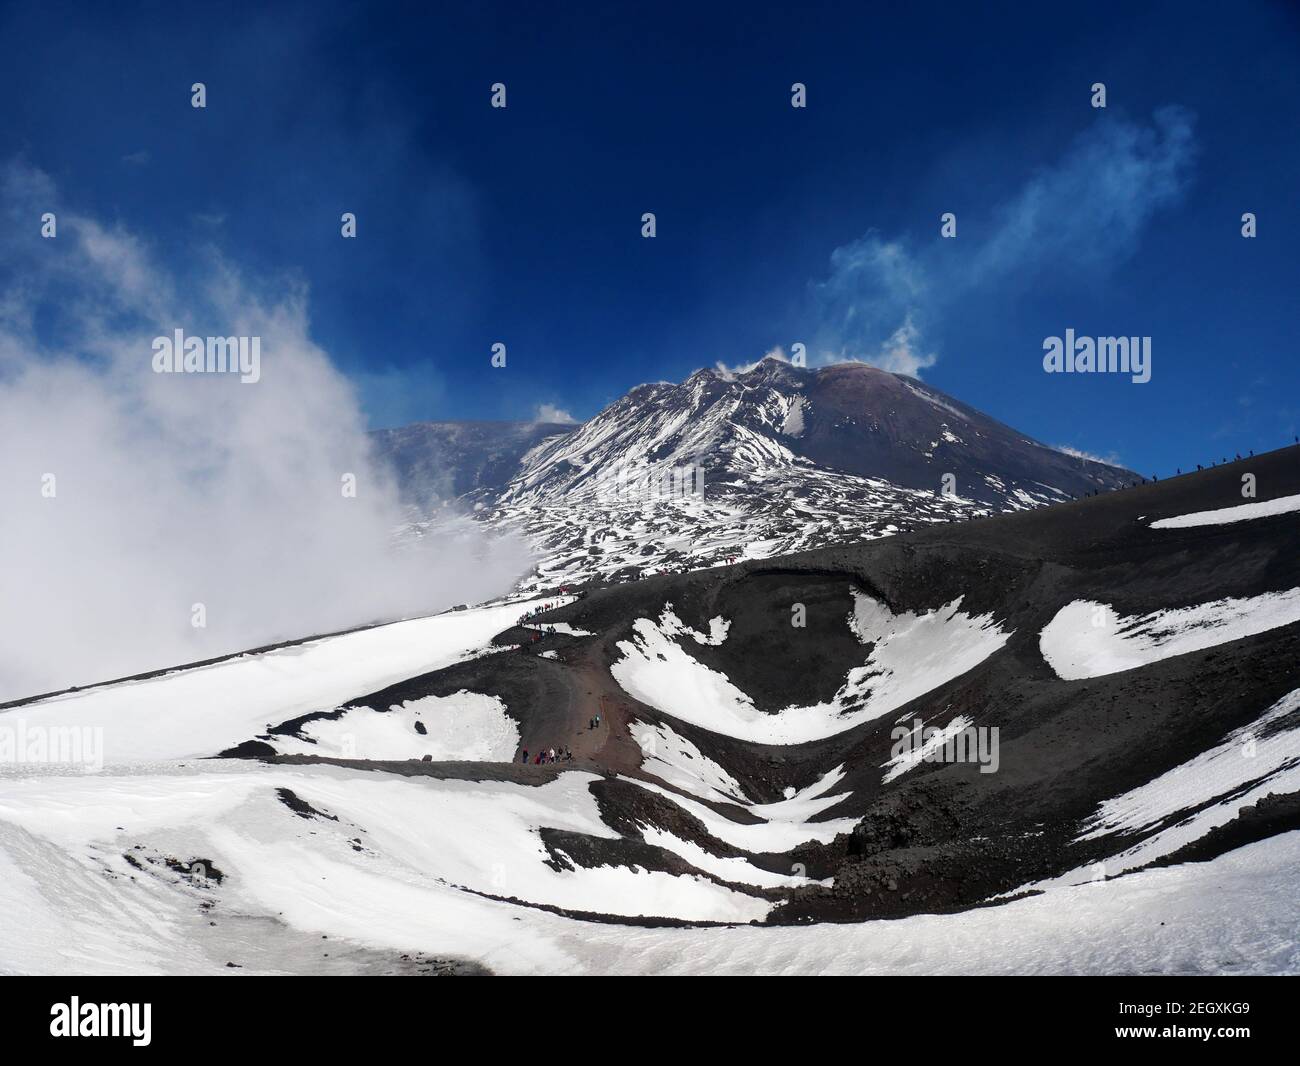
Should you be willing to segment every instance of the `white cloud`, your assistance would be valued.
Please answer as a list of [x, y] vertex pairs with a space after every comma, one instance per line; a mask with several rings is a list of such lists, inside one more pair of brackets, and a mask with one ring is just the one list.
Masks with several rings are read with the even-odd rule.
[[746, 374], [758, 367], [764, 360], [773, 359], [781, 362], [790, 363], [789, 358], [782, 347], [778, 346], [771, 349], [759, 359], [749, 363], [745, 363], [729, 366], [720, 360], [715, 363], [715, 370], [719, 376], [725, 380], [729, 381], [740, 375]]
[[891, 372], [919, 379], [921, 370], [934, 365], [937, 361], [937, 355], [932, 352], [923, 352], [918, 347], [919, 333], [908, 314], [901, 326], [890, 335], [876, 352], [855, 357], [840, 353], [825, 352], [818, 354], [817, 365], [828, 365], [846, 362], [860, 362]]
[[1158, 108], [1149, 126], [1118, 118], [1096, 123], [1077, 138], [1059, 162], [1036, 173], [996, 214], [992, 231], [968, 266], [967, 284], [1003, 283], [1007, 280], [1032, 281], [1041, 267], [1077, 272], [1106, 272], [1135, 253], [1143, 229], [1157, 212], [1180, 201], [1187, 189], [1196, 152], [1192, 114], [1177, 107]]
[[1112, 452], [1104, 457], [1094, 453], [1067, 445], [1054, 445], [1054, 449], [1067, 455], [1077, 458], [1114, 467], [1122, 468], [1122, 461], [1116, 453]]
[[1188, 187], [1196, 151], [1191, 114], [1178, 108], [1161, 108], [1146, 126], [1120, 118], [1096, 119], [1057, 161], [1034, 172], [1014, 194], [983, 217], [962, 218], [961, 238], [946, 241], [935, 234], [913, 245], [872, 231], [832, 252], [827, 276], [809, 286], [821, 362], [859, 361], [915, 376], [938, 358], [921, 339], [951, 312], [955, 300], [1032, 286], [1048, 266], [1054, 274], [1101, 275], [1132, 256], [1154, 214], [1180, 202]]
[[[519, 542], [487, 539], [480, 526], [463, 519], [415, 544], [398, 545], [392, 534], [404, 518], [395, 489], [373, 458], [354, 389], [309, 336], [307, 293], [294, 286], [253, 285], [214, 252], [192, 262], [183, 287], [158, 266], [146, 245], [128, 233], [60, 210], [57, 239], [42, 242], [28, 222], [58, 200], [48, 178], [22, 163], [0, 170], [0, 456], [0, 554], [5, 570], [4, 608], [0, 613], [0, 700], [224, 654], [260, 644], [435, 610], [502, 591], [530, 562]], [[248, 385], [231, 376], [153, 373], [151, 340], [180, 327], [191, 335], [260, 336], [262, 380]], [[206, 629], [191, 626], [195, 603], [206, 606]], [[356, 475], [356, 498], [343, 495], [343, 475]], [[56, 476], [54, 498], [41, 495], [46, 473]]]
[[832, 252], [830, 276], [811, 287], [819, 321], [819, 363], [862, 362], [912, 374], [934, 362], [934, 357], [917, 353], [920, 331], [917, 321], [928, 298], [929, 284], [924, 267], [898, 242], [886, 241], [873, 232]]
[[577, 424], [577, 421], [569, 411], [552, 404], [546, 403], [536, 406], [534, 416], [534, 422], [544, 423]]

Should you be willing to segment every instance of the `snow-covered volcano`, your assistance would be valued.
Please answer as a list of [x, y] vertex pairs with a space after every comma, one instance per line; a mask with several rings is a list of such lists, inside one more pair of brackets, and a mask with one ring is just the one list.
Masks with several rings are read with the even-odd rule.
[[797, 474], [840, 474], [886, 482], [898, 488], [940, 492], [946, 475], [952, 475], [955, 495], [1000, 509], [1115, 487], [1134, 479], [1131, 472], [1075, 457], [1042, 445], [917, 380], [855, 362], [808, 370], [769, 356], [748, 372], [735, 375], [703, 369], [680, 384], [657, 383], [638, 387], [573, 432], [553, 437], [529, 452], [501, 496], [503, 503], [551, 502], [597, 495], [611, 468], [628, 465], [638, 472], [703, 462], [712, 483], [727, 488], [736, 478], [761, 490], [766, 479]]
[[[581, 426], [540, 425], [439, 423], [384, 432], [377, 437], [381, 451], [395, 458], [411, 499], [427, 502], [435, 470], [485, 522], [524, 532], [538, 548], [542, 560], [528, 587], [699, 567], [878, 537], [938, 522], [1040, 506], [1136, 482], [1137, 474], [1051, 449], [914, 379], [855, 363], [808, 370], [770, 357], [743, 374], [699, 370], [684, 382], [640, 385]], [[475, 447], [460, 447], [468, 433]]]

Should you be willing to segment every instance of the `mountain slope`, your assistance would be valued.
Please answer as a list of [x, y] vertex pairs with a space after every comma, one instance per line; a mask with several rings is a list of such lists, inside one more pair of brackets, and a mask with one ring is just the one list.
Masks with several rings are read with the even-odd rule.
[[536, 422], [457, 421], [453, 422], [426, 422], [372, 432], [377, 457], [388, 462], [398, 478], [406, 500], [423, 508], [447, 498], [489, 496], [504, 487], [517, 473], [522, 456], [543, 441], [570, 433], [575, 427], [569, 424]]
[[639, 471], [703, 462], [713, 484], [725, 484], [728, 478], [765, 478], [780, 472], [812, 469], [885, 481], [902, 488], [941, 492], [944, 474], [953, 474], [955, 495], [995, 507], [1082, 495], [1131, 483], [1138, 475], [1050, 449], [918, 381], [861, 364], [841, 364], [811, 371], [769, 357], [747, 373], [732, 377], [701, 369], [680, 385], [658, 384], [639, 386], [571, 434], [549, 441], [531, 452], [501, 498], [507, 502], [530, 502], [586, 495], [620, 465]]

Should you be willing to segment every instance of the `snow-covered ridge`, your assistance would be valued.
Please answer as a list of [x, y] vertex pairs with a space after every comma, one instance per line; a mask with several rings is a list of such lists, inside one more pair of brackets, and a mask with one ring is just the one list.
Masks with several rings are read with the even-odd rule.
[[127, 681], [55, 696], [0, 713], [0, 724], [19, 717], [30, 727], [102, 729], [106, 763], [207, 757], [263, 734], [268, 726], [320, 711], [330, 711], [351, 698], [453, 663], [485, 650], [493, 637], [543, 600], [523, 600], [405, 621], [231, 659], [142, 680]]

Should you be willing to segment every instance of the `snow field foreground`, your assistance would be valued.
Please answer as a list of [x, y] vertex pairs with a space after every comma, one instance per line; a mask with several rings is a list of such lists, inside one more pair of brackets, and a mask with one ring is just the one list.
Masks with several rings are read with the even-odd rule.
[[[595, 776], [569, 772], [542, 786], [401, 777], [329, 766], [306, 768], [219, 764], [215, 771], [176, 767], [163, 772], [16, 778], [0, 780], [0, 851], [17, 875], [0, 893], [5, 904], [23, 902], [38, 928], [72, 930], [91, 920], [118, 925], [117, 934], [104, 938], [126, 970], [151, 970], [159, 943], [176, 940], [176, 924], [194, 924], [178, 910], [221, 922], [233, 913], [266, 915], [302, 931], [352, 937], [362, 943], [408, 947], [426, 939], [444, 954], [489, 952], [492, 930], [509, 935], [508, 917], [468, 930], [464, 921], [478, 895], [510, 898], [536, 905], [625, 916], [657, 916], [697, 922], [746, 922], [763, 918], [772, 904], [698, 876], [678, 876], [626, 866], [555, 868], [537, 831], [540, 826], [610, 839], [617, 835], [602, 822], [589, 786]], [[0, 970], [27, 971], [51, 968], [60, 938], [41, 946], [13, 922], [0, 932]], [[198, 856], [223, 878], [203, 891], [217, 904], [206, 915], [197, 908], [201, 895], [182, 869]], [[282, 788], [308, 807], [305, 818], [280, 795]], [[175, 955], [176, 944], [156, 958]]]
[[[464, 783], [395, 780], [344, 768], [230, 767], [94, 779], [6, 779], [0, 799], [0, 907], [24, 920], [0, 924], [0, 972], [217, 973], [233, 961], [244, 973], [294, 971], [354, 943], [393, 958], [400, 951], [469, 957], [501, 973], [893, 973], [1300, 973], [1294, 930], [1300, 918], [1293, 873], [1300, 861], [1300, 832], [1245, 847], [1209, 862], [1148, 870], [1099, 884], [1052, 888], [1040, 895], [958, 914], [926, 915], [851, 925], [671, 929], [584, 922], [453, 888], [459, 880], [495, 896], [524, 888], [560, 901], [571, 897], [562, 875], [544, 866], [528, 826], [540, 816], [597, 829], [578, 774], [565, 774], [551, 791]], [[610, 881], [610, 890], [717, 914], [751, 905], [713, 885], [689, 885], [615, 869], [588, 873]], [[221, 883], [197, 882], [151, 859], [203, 857], [222, 873]], [[288, 788], [329, 818], [300, 818], [276, 798], [275, 788]], [[1206, 900], [1233, 900], [1215, 923], [1204, 922]], [[301, 949], [270, 957], [258, 945], [267, 940]], [[457, 833], [446, 822], [464, 817]]]

